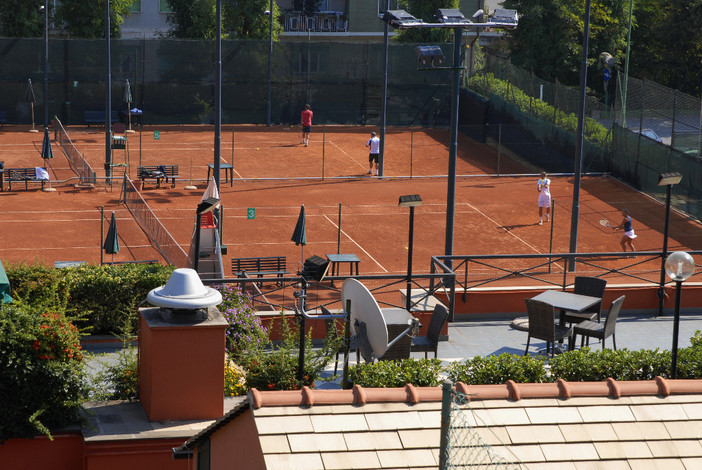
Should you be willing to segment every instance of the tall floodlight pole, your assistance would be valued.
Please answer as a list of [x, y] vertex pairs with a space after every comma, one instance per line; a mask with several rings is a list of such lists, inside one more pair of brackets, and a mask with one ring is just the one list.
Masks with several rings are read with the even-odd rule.
[[109, 0], [105, 0], [105, 19], [106, 23], [105, 27], [106, 41], [106, 100], [105, 123], [105, 170], [107, 180], [111, 183], [112, 172], [111, 151], [111, 49], [110, 26], [110, 11]]
[[[219, 194], [220, 188], [220, 167], [221, 145], [221, 129], [222, 101], [221, 97], [222, 81], [222, 53], [221, 49], [222, 43], [222, 31], [221, 27], [222, 13], [222, 0], [217, 0], [216, 7], [217, 36], [216, 55], [215, 92], [215, 113], [214, 154], [213, 170], [216, 186]], [[214, 213], [217, 217], [217, 212]]]
[[45, 29], [44, 40], [45, 44], [44, 79], [44, 123], [45, 133], [48, 128], [49, 119], [48, 102], [48, 92], [49, 70], [49, 53], [48, 30], [48, 0], [44, 0], [44, 23]]
[[[577, 244], [580, 194], [583, 149], [584, 139], [584, 130], [587, 72], [587, 62], [589, 42], [590, 12], [591, 0], [586, 0], [584, 24], [582, 60], [581, 64], [580, 91], [576, 140], [576, 149], [574, 161], [574, 179], [570, 242], [570, 253], [577, 253]], [[569, 271], [575, 270], [575, 258], [571, 257], [569, 261]]]
[[[457, 155], [458, 141], [457, 143], [458, 127], [459, 105], [460, 77], [461, 65], [461, 48], [463, 28], [458, 27], [453, 29], [454, 33], [453, 66], [452, 75], [450, 129], [449, 158], [447, 190], [446, 228], [445, 251], [446, 256], [452, 256], [453, 252], [455, 212], [455, 199], [456, 177]], [[452, 259], [447, 259], [447, 266], [452, 268]]]
[[633, 11], [633, 0], [630, 0], [630, 4], [628, 22], [627, 44], [626, 51], [625, 61], [624, 82], [622, 96], [622, 127], [627, 128], [626, 120], [627, 100], [628, 81], [629, 67], [630, 47], [631, 41], [632, 19]]
[[269, 19], [269, 46], [268, 69], [268, 84], [267, 107], [267, 127], [271, 127], [272, 101], [272, 88], [273, 66], [272, 57], [273, 59], [273, 34], [274, 4], [274, 0], [270, 0]]
[[[382, 93], [381, 104], [380, 142], [379, 149], [378, 176], [383, 178], [384, 174], [384, 156], [386, 133], [387, 96], [388, 72], [389, 25], [387, 22], [384, 22], [384, 57]], [[386, 11], [390, 9], [390, 0], [386, 0]]]

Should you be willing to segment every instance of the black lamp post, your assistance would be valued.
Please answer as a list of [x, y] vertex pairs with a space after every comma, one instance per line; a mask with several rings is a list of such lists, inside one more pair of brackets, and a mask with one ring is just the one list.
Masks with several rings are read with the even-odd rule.
[[406, 304], [406, 309], [410, 312], [411, 304], [412, 269], [413, 250], [414, 214], [415, 207], [422, 205], [422, 198], [418, 195], [408, 195], [399, 197], [399, 207], [410, 207], [409, 228], [408, 255], [407, 268], [407, 281]]
[[666, 186], [666, 206], [664, 232], [663, 246], [661, 258], [661, 269], [660, 284], [658, 292], [659, 300], [659, 304], [658, 315], [662, 315], [665, 295], [664, 286], [665, 288], [665, 268], [666, 258], [668, 254], [668, 243], [669, 223], [672, 186], [679, 183], [683, 176], [679, 173], [675, 172], [673, 173], [664, 173], [659, 175], [658, 186]]
[[677, 251], [668, 256], [665, 262], [665, 271], [672, 280], [676, 282], [676, 293], [674, 317], [672, 350], [671, 373], [671, 379], [677, 378], [677, 366], [678, 342], [680, 315], [680, 300], [682, 287], [682, 283], [690, 277], [694, 273], [695, 263], [691, 255], [685, 252]]
[[49, 114], [48, 107], [48, 103], [49, 59], [48, 23], [48, 0], [44, 0], [44, 4], [43, 8], [44, 12], [44, 24], [45, 28], [44, 35], [45, 56], [44, 67], [44, 122], [45, 132], [48, 132]]
[[267, 107], [267, 127], [270, 127], [271, 123], [272, 107], [272, 78], [273, 74], [272, 70], [273, 46], [273, 32], [274, 10], [274, 0], [270, 0], [269, 12], [265, 12], [269, 15], [269, 46], [268, 69], [268, 84]]
[[111, 47], [110, 24], [110, 9], [109, 0], [105, 0], [105, 15], [106, 55], [106, 89], [105, 128], [105, 169], [107, 181], [112, 184], [112, 167], [111, 144], [111, 113], [112, 109], [111, 90]]

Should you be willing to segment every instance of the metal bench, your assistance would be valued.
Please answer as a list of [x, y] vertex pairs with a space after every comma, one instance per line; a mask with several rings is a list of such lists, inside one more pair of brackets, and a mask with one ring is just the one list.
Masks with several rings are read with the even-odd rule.
[[[105, 110], [85, 110], [84, 113], [84, 119], [89, 128], [91, 124], [98, 124], [105, 125]], [[119, 121], [118, 111], [112, 111], [110, 120], [111, 124]]]
[[235, 277], [254, 276], [261, 278], [265, 276], [270, 275], [278, 277], [282, 277], [290, 272], [286, 268], [286, 256], [277, 256], [273, 257], [241, 258], [232, 258], [232, 273]]
[[167, 184], [170, 177], [171, 181], [171, 187], [175, 187], [175, 180], [179, 175], [179, 169], [178, 165], [154, 165], [152, 166], [138, 166], [137, 169], [138, 176], [142, 183], [147, 179], [155, 179], [157, 182], [157, 187], [160, 187], [161, 180], [165, 180]]
[[32, 182], [41, 183], [43, 190], [46, 179], [37, 179], [35, 168], [31, 167], [32, 168], [4, 168], [4, 180], [7, 181], [9, 190], [12, 191], [12, 182], [24, 182], [26, 191], [28, 188], [28, 183]]

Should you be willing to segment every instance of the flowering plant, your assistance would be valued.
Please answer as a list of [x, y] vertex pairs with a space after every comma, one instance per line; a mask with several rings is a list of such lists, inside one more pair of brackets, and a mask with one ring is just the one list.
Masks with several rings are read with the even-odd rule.
[[226, 347], [230, 357], [236, 361], [247, 351], [256, 350], [268, 343], [268, 333], [253, 309], [250, 295], [243, 293], [239, 287], [230, 284], [219, 288], [223, 298], [219, 308], [229, 325], [226, 331]]
[[0, 403], [0, 440], [9, 438], [30, 436], [38, 432], [50, 435], [49, 428], [73, 422], [77, 419], [80, 403], [85, 394], [83, 354], [80, 348], [78, 330], [61, 313], [39, 311], [26, 305], [10, 305], [0, 306]]

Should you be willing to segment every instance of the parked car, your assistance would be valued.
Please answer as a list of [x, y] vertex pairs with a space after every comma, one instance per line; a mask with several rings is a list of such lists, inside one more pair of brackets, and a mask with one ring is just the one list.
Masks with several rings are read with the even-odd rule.
[[651, 129], [642, 129], [640, 133], [644, 136], [657, 142], [662, 143], [662, 139], [658, 136], [656, 132]]

